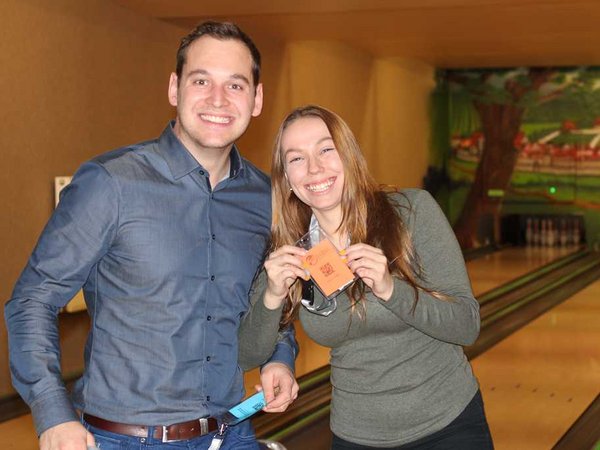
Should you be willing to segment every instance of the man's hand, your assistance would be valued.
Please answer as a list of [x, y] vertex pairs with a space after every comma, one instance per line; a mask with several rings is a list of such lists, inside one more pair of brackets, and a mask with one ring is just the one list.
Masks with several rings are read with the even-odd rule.
[[292, 372], [289, 367], [282, 363], [273, 362], [264, 366], [261, 372], [261, 382], [262, 386], [256, 386], [257, 390], [263, 389], [267, 406], [262, 409], [266, 412], [284, 412], [290, 404], [297, 398], [299, 387]]
[[55, 426], [48, 429], [41, 434], [39, 440], [40, 446], [40, 450], [87, 450], [88, 446], [95, 447], [95, 441], [93, 435], [87, 431], [81, 423], [74, 421], [70, 421]]

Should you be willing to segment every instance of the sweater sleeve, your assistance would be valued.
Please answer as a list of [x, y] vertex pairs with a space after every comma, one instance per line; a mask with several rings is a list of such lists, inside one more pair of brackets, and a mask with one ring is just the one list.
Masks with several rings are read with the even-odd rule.
[[479, 305], [472, 292], [462, 253], [454, 234], [445, 216], [436, 202], [425, 190], [408, 191], [413, 194], [408, 196], [411, 200], [409, 216], [404, 219], [410, 233], [421, 271], [419, 282], [423, 287], [445, 294], [448, 299], [439, 299], [422, 290], [418, 290], [418, 301], [413, 311], [415, 291], [409, 284], [400, 279], [394, 279], [394, 291], [390, 300], [380, 302], [407, 324], [432, 337], [446, 342], [461, 345], [471, 345], [478, 336], [480, 327]]
[[240, 325], [239, 334], [239, 364], [242, 369], [247, 370], [271, 362], [281, 362], [287, 365], [294, 373], [294, 364], [298, 349], [293, 324], [280, 331], [279, 327], [283, 306], [274, 310], [267, 309], [262, 299], [266, 290], [266, 273], [263, 268], [254, 282], [250, 295], [250, 306]]

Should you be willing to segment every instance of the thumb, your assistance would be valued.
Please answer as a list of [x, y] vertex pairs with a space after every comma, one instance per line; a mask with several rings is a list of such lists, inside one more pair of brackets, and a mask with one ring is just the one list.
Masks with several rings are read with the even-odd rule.
[[87, 432], [86, 433], [86, 443], [87, 447], [96, 448], [95, 442], [95, 438], [94, 437], [91, 433]]
[[268, 403], [267, 404], [272, 401], [275, 397], [273, 384], [271, 379], [268, 378], [261, 381], [263, 382], [262, 386], [262, 389], [264, 393], [265, 399], [265, 403]]

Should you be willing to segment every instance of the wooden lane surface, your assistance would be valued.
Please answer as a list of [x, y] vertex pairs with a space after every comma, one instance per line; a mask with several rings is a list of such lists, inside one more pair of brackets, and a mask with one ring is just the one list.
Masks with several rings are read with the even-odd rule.
[[549, 311], [472, 361], [473, 368], [481, 386], [488, 419], [497, 450], [546, 450], [551, 448], [600, 392], [600, 281], [597, 281], [558, 306]]
[[476, 296], [480, 295], [542, 266], [576, 251], [577, 247], [563, 247], [548, 248], [536, 247], [511, 247], [484, 256], [468, 262], [466, 265], [472, 284], [473, 291]]
[[[552, 261], [573, 251], [573, 248], [542, 249], [538, 248], [508, 248], [471, 261], [466, 264], [473, 284], [473, 290], [476, 294], [480, 294]], [[0, 424], [0, 450], [37, 450], [38, 446], [30, 414]], [[329, 357], [329, 350], [314, 343], [306, 336], [299, 323], [297, 323], [297, 336], [301, 351], [296, 363], [296, 374], [300, 376], [328, 363]], [[247, 393], [254, 392], [254, 385], [260, 381], [257, 369], [247, 373], [245, 379]]]

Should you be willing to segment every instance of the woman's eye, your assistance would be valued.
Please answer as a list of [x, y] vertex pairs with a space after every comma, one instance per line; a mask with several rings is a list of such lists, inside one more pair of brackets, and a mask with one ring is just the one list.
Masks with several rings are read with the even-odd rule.
[[321, 150], [321, 153], [325, 153], [330, 151], [334, 151], [336, 149], [333, 147], [326, 147]]

